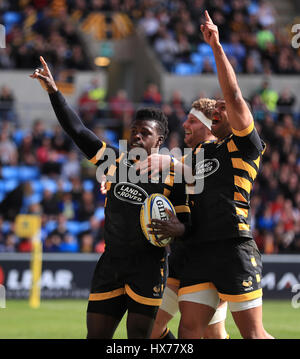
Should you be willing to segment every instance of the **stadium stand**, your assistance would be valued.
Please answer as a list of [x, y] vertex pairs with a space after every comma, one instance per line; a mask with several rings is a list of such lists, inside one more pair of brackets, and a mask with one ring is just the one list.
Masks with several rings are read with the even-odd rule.
[[[166, 70], [178, 75], [193, 75], [201, 73], [215, 73], [216, 69], [211, 50], [202, 40], [198, 31], [203, 9], [208, 5], [214, 21], [219, 25], [225, 50], [238, 73], [269, 75], [273, 73], [284, 74], [298, 74], [300, 70], [299, 50], [291, 48], [286, 26], [280, 33], [276, 27], [276, 14], [272, 3], [257, 0], [245, 1], [206, 0], [160, 2], [155, 0], [135, 1], [36, 0], [32, 1], [1, 1], [1, 20], [7, 28], [7, 48], [0, 52], [0, 69], [32, 69], [38, 65], [38, 55], [44, 55], [49, 61], [57, 80], [64, 85], [64, 92], [72, 92], [72, 74], [69, 70], [82, 71], [93, 69], [93, 63], [88, 56], [81, 34], [86, 33], [98, 39], [118, 39], [131, 34], [135, 25], [145, 30], [149, 45], [161, 60]], [[14, 109], [15, 97], [9, 86], [1, 84], [0, 105], [0, 252], [29, 251], [31, 245], [14, 234], [14, 219], [17, 213], [36, 213], [42, 216], [42, 238], [45, 252], [84, 252], [103, 251], [104, 196], [100, 192], [100, 185], [96, 180], [95, 169], [86, 161], [59, 127], [45, 128], [42, 120], [35, 121], [31, 128], [20, 128]], [[300, 119], [296, 105], [296, 96], [288, 88], [281, 92], [277, 91], [265, 80], [250, 98], [258, 131], [267, 144], [262, 170], [255, 185], [252, 202], [253, 218], [252, 226], [256, 241], [262, 253], [300, 253]], [[128, 137], [128, 124], [137, 105], [131, 101], [126, 91], [122, 89], [109, 98], [106, 89], [90, 83], [78, 99], [77, 108], [87, 126], [93, 129], [104, 140], [116, 145], [119, 139]], [[158, 87], [152, 83], [147, 85], [140, 98], [140, 104], [160, 106], [169, 117], [170, 134], [167, 147], [183, 147], [183, 137], [181, 125], [185, 118], [188, 107], [178, 91], [168, 101], [164, 101]], [[99, 124], [98, 119], [103, 117], [115, 120], [113, 128]]]
[[[60, 0], [44, 1], [3, 2], [2, 19], [7, 31], [7, 56], [1, 56], [0, 68], [30, 68], [38, 64], [38, 55], [45, 55], [55, 70], [55, 75], [64, 70], [87, 70], [93, 67], [86, 53], [85, 44], [80, 35], [80, 31], [93, 35], [97, 40], [122, 38], [132, 34], [135, 23], [144, 30], [149, 42], [158, 55], [167, 70], [181, 75], [216, 71], [210, 48], [204, 43], [199, 33], [199, 27], [203, 17], [203, 8], [208, 9], [214, 21], [219, 27], [223, 46], [237, 73], [299, 73], [300, 68], [297, 50], [289, 47], [290, 40], [289, 25], [279, 29], [275, 25], [278, 15], [272, 2], [264, 0], [220, 0], [174, 1], [160, 2], [155, 0], [141, 1], [133, 0], [123, 1], [74, 1]], [[208, 63], [207, 68], [203, 67], [204, 62]], [[75, 26], [75, 22], [80, 26]]]
[[285, 74], [300, 73], [299, 60], [296, 49], [290, 48], [290, 25], [278, 29], [276, 21], [279, 16], [273, 3], [265, 0], [237, 1], [216, 0], [212, 1], [199, 0], [197, 1], [176, 1], [164, 2], [150, 1], [152, 11], [145, 10], [140, 22], [151, 45], [164, 65], [166, 70], [179, 75], [202, 73], [215, 73], [216, 69], [212, 52], [209, 46], [203, 42], [198, 30], [203, 19], [203, 9], [208, 9], [214, 22], [218, 25], [220, 32], [220, 38], [225, 51], [237, 73], [276, 73]]

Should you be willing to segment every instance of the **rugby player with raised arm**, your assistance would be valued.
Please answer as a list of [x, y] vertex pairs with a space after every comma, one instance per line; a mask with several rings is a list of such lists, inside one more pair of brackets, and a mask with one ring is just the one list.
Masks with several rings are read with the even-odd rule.
[[[273, 338], [264, 328], [262, 318], [262, 260], [251, 232], [251, 219], [250, 196], [253, 185], [260, 167], [265, 147], [256, 130], [251, 112], [241, 93], [235, 73], [220, 43], [218, 28], [212, 21], [207, 11], [205, 11], [205, 23], [200, 26], [204, 39], [212, 48], [217, 68], [218, 79], [224, 98], [216, 102], [211, 129], [212, 134], [217, 138], [216, 142], [203, 144], [204, 158], [200, 163], [194, 160], [193, 167], [195, 180], [204, 180], [203, 192], [194, 195], [194, 206], [192, 210], [192, 224], [196, 224], [196, 228], [186, 240], [187, 259], [181, 275], [178, 296], [181, 318], [179, 326], [179, 339], [192, 339], [201, 338], [218, 305], [220, 298], [228, 302], [228, 306], [243, 338], [258, 338], [262, 339]], [[183, 165], [179, 161], [174, 165], [175, 171], [182, 171]], [[168, 159], [164, 156], [161, 167]]]
[[134, 170], [134, 163], [138, 160], [138, 156], [148, 155], [152, 152], [158, 151], [168, 134], [168, 124], [166, 116], [157, 108], [144, 108], [137, 111], [131, 125], [131, 132], [128, 150], [122, 151], [113, 147], [101, 140], [83, 124], [81, 120], [68, 104], [58, 89], [45, 60], [41, 57], [42, 68], [35, 70], [31, 77], [39, 80], [43, 88], [48, 92], [51, 103], [59, 123], [91, 163], [102, 168], [103, 173], [98, 175], [100, 182], [103, 174], [107, 177], [107, 195], [105, 209], [105, 225], [104, 229], [105, 251], [99, 259], [93, 276], [87, 311], [87, 339], [96, 338], [108, 339], [112, 338], [118, 325], [127, 310], [127, 332], [128, 338], [149, 338], [151, 333], [156, 313], [161, 303], [166, 279], [167, 257], [165, 248], [155, 246], [149, 243], [143, 234], [140, 224], [140, 211], [142, 203], [151, 193], [162, 193], [174, 204], [177, 216], [171, 214], [167, 226], [168, 233], [173, 237], [181, 237], [189, 227], [190, 213], [183, 185], [174, 181], [174, 173], [170, 172], [165, 176], [160, 175], [156, 181], [144, 181]]

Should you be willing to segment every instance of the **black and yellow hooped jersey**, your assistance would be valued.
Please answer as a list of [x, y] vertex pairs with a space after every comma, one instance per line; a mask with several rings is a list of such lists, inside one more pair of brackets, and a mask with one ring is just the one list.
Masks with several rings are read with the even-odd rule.
[[[205, 241], [209, 241], [222, 240], [228, 238], [244, 237], [252, 238], [251, 225], [250, 200], [250, 194], [261, 163], [261, 159], [265, 146], [252, 123], [249, 127], [242, 131], [233, 130], [233, 133], [221, 141], [216, 141], [199, 144], [193, 151], [193, 165], [194, 175], [196, 179], [204, 181], [202, 193], [189, 195], [194, 204], [192, 210], [192, 215], [193, 233], [189, 240], [196, 244]], [[196, 155], [201, 149], [204, 149], [204, 156], [201, 161], [197, 164]]]
[[[190, 222], [190, 210], [187, 201], [187, 197], [185, 193], [185, 187], [183, 183], [175, 183], [174, 178], [174, 172], [169, 171], [165, 176], [161, 175], [155, 180], [148, 179], [148, 174], [145, 183], [137, 176], [138, 181], [132, 180], [132, 176], [135, 172], [134, 167], [134, 161], [128, 159], [128, 152], [119, 152], [119, 150], [102, 142], [102, 146], [90, 161], [99, 167], [103, 167], [107, 182], [107, 195], [105, 205], [105, 217], [104, 238], [107, 251], [111, 249], [116, 257], [122, 257], [127, 255], [144, 251], [148, 251], [161, 256], [165, 249], [154, 246], [148, 242], [143, 233], [140, 224], [140, 212], [141, 206], [146, 198], [153, 193], [160, 193], [168, 197], [174, 206], [179, 220], [186, 224]], [[109, 157], [114, 158], [109, 161]]]

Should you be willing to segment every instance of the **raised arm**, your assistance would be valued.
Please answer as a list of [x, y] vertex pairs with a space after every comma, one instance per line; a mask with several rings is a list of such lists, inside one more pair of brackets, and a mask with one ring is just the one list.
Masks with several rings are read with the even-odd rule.
[[247, 104], [243, 98], [235, 73], [220, 43], [218, 28], [211, 19], [207, 11], [205, 11], [205, 23], [201, 25], [201, 29], [205, 42], [209, 44], [213, 51], [216, 64], [219, 83], [225, 100], [228, 117], [228, 120], [232, 128], [239, 131], [246, 129], [252, 124], [253, 118]]
[[38, 79], [42, 87], [48, 92], [51, 103], [57, 118], [60, 124], [65, 131], [73, 140], [78, 147], [88, 159], [92, 158], [102, 146], [102, 141], [91, 131], [84, 125], [79, 117], [67, 103], [63, 95], [59, 92], [48, 66], [43, 57], [39, 57], [42, 65], [42, 69], [36, 69], [30, 77], [34, 79]]

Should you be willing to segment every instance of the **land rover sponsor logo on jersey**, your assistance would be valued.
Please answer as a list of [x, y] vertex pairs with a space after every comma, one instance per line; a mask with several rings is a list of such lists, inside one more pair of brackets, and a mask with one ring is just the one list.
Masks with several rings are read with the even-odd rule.
[[217, 159], [213, 158], [214, 159], [206, 159], [196, 164], [195, 169], [195, 178], [198, 179], [202, 179], [211, 175], [217, 171], [220, 165], [219, 161]]
[[137, 185], [125, 182], [121, 182], [115, 186], [114, 191], [114, 195], [120, 200], [134, 204], [141, 205], [145, 200], [148, 196], [147, 192], [143, 189]]

